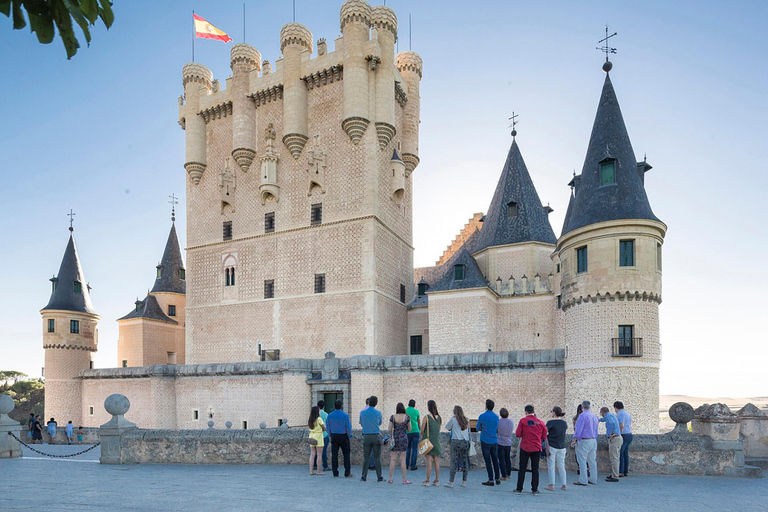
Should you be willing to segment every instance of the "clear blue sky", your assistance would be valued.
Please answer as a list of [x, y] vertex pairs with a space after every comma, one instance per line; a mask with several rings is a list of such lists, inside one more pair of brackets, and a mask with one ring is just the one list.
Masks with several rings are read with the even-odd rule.
[[[766, 136], [768, 47], [768, 3], [756, 1], [546, 2], [498, 1], [478, 2], [389, 0], [400, 18], [400, 50], [408, 49], [408, 13], [413, 17], [412, 48], [423, 56], [421, 162], [414, 174], [414, 225], [417, 266], [432, 265], [473, 212], [486, 211], [511, 141], [507, 119], [513, 110], [520, 114], [518, 141], [541, 198], [555, 209], [550, 219], [559, 235], [573, 169], [581, 170], [602, 81], [601, 54], [594, 49], [607, 21], [618, 34], [612, 76], [636, 154], [654, 166], [645, 182], [654, 212], [669, 226], [665, 249], [662, 319], [662, 393], [751, 396], [768, 394], [764, 373], [768, 352], [764, 294], [768, 286], [765, 195], [768, 185]], [[28, 30], [11, 31], [11, 20], [0, 16], [0, 87], [4, 116], [0, 129], [2, 168], [0, 212], [0, 265], [4, 292], [0, 296], [0, 367], [38, 375], [43, 362], [39, 309], [45, 305], [66, 243], [69, 207], [76, 210], [76, 238], [95, 307], [102, 317], [97, 367], [116, 366], [117, 318], [127, 313], [152, 284], [170, 224], [168, 194], [184, 195], [184, 133], [177, 124], [177, 99], [181, 92], [181, 67], [191, 58], [192, 8], [238, 41], [242, 41], [242, 2], [161, 2], [115, 0], [113, 29], [95, 28], [92, 43], [68, 62], [60, 42], [40, 46]], [[247, 2], [246, 37], [271, 62], [279, 58], [279, 30], [291, 17], [291, 1]], [[334, 46], [341, 0], [297, 0], [297, 20]], [[229, 74], [229, 44], [198, 39], [195, 60], [208, 66], [222, 83]], [[185, 233], [183, 199], [177, 228]]]

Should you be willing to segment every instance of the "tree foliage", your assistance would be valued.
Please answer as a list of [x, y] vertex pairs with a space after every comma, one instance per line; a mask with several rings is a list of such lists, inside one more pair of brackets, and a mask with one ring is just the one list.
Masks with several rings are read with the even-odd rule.
[[25, 425], [30, 412], [36, 414], [43, 414], [44, 410], [44, 384], [42, 380], [19, 380], [27, 375], [25, 373], [13, 371], [0, 371], [0, 394], [7, 394], [13, 398], [16, 406], [9, 416]]
[[26, 11], [31, 31], [35, 33], [40, 43], [48, 44], [53, 41], [56, 28], [66, 50], [68, 60], [75, 55], [80, 45], [76, 37], [73, 22], [79, 26], [83, 33], [88, 46], [91, 40], [89, 27], [94, 25], [100, 18], [108, 30], [111, 26], [114, 19], [111, 0], [0, 0], [0, 13], [13, 18], [13, 29], [18, 30], [24, 28], [27, 24], [24, 15]]

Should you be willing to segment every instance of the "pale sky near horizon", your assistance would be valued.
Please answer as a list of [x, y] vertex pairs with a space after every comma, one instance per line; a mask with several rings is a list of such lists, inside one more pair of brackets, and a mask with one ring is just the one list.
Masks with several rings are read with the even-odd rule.
[[[486, 212], [511, 142], [507, 119], [513, 110], [520, 114], [517, 141], [542, 201], [556, 209], [550, 217], [555, 233], [560, 234], [573, 169], [580, 173], [603, 80], [602, 55], [595, 49], [608, 21], [618, 51], [611, 74], [637, 158], [647, 157], [653, 168], [645, 179], [652, 210], [669, 228], [664, 247], [663, 303], [660, 307], [662, 348], [661, 393], [701, 396], [767, 396], [768, 337], [763, 322], [768, 275], [762, 256], [768, 251], [766, 203], [768, 148], [766, 132], [768, 67], [768, 2], [553, 2], [490, 1], [481, 3], [389, 0], [400, 20], [399, 50], [408, 50], [408, 13], [413, 15], [412, 47], [422, 58], [420, 165], [413, 174], [415, 265], [431, 266], [474, 212]], [[5, 114], [0, 129], [2, 176], [0, 183], [0, 266], [4, 293], [0, 294], [0, 370], [19, 370], [37, 377], [44, 363], [40, 311], [50, 296], [50, 276], [57, 272], [68, 237], [66, 212], [75, 209], [76, 240], [95, 309], [102, 316], [96, 367], [116, 367], [117, 322], [151, 286], [170, 226], [168, 194], [182, 196], [176, 229], [184, 234], [184, 133], [177, 124], [177, 97], [182, 93], [181, 67], [191, 59], [192, 9], [239, 42], [243, 39], [242, 1], [155, 2], [114, 0], [115, 24], [111, 30], [93, 29], [93, 41], [68, 62], [59, 39], [42, 46], [28, 30], [13, 31], [11, 21], [0, 15], [0, 96]], [[279, 56], [279, 30], [291, 17], [291, 0], [246, 3], [246, 40], [273, 63]], [[339, 0], [296, 0], [296, 20], [332, 45], [339, 32]], [[195, 60], [209, 67], [222, 84], [229, 75], [229, 44], [198, 39]]]

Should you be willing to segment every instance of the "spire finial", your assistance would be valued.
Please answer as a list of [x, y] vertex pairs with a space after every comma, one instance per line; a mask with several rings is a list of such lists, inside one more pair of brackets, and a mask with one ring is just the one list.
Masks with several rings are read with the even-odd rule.
[[69, 213], [66, 215], [70, 217], [70, 224], [69, 231], [72, 232], [74, 231], [73, 225], [73, 221], [75, 214], [71, 208]]
[[172, 205], [172, 222], [175, 222], [175, 207], [178, 203], [178, 201], [174, 193], [173, 195], [167, 196], [171, 199], [167, 202]]
[[513, 111], [512, 116], [508, 119], [512, 122], [510, 126], [512, 129], [511, 134], [513, 138], [515, 138], [517, 134], [516, 127], [517, 122], [518, 124], [517, 117], [519, 117], [520, 116]]
[[605, 29], [605, 33], [606, 37], [597, 42], [599, 44], [603, 43], [603, 46], [595, 47], [606, 54], [606, 58], [605, 62], [601, 68], [607, 73], [612, 69], [612, 64], [609, 60], [608, 55], [617, 53], [617, 49], [609, 46], [609, 39], [617, 35], [617, 31], [609, 35], [609, 31], [608, 24], [606, 24]]

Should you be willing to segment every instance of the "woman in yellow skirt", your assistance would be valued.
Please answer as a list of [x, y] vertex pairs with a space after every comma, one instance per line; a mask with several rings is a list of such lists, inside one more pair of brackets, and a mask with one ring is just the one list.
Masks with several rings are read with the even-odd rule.
[[323, 468], [320, 460], [324, 445], [324, 436], [323, 432], [327, 429], [320, 415], [320, 410], [318, 406], [313, 406], [309, 418], [308, 422], [310, 445], [311, 450], [309, 460], [309, 465], [310, 475], [316, 475], [321, 476], [325, 474], [320, 470], [314, 472], [312, 467]]

